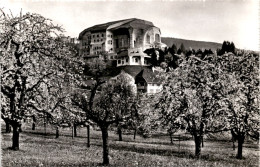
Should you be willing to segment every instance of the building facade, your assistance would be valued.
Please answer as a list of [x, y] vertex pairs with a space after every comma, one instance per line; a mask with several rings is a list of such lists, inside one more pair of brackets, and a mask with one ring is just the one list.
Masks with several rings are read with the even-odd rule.
[[143, 70], [138, 73], [135, 77], [135, 82], [137, 90], [137, 92], [145, 93], [150, 94], [154, 94], [159, 93], [162, 89], [161, 81], [160, 81], [156, 75], [158, 75], [158, 73], [153, 70], [154, 69], [144, 68]]
[[80, 50], [79, 53], [86, 58], [99, 57], [99, 55], [105, 55], [111, 60], [116, 60], [118, 66], [124, 66], [128, 65], [132, 66], [139, 65], [144, 66], [148, 66], [151, 64], [149, 62], [151, 58], [150, 56], [144, 53], [145, 50], [151, 48], [161, 48], [167, 46], [161, 42], [161, 32], [159, 28], [154, 26], [152, 22], [134, 18], [131, 19], [128, 19], [110, 22], [93, 26], [82, 31], [79, 35], [79, 46]]

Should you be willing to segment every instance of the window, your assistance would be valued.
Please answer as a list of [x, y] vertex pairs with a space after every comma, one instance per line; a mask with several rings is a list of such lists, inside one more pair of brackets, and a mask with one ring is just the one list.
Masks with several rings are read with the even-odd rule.
[[112, 35], [109, 36], [112, 38]]
[[123, 38], [122, 40], [122, 46], [123, 48], [126, 44], [125, 40]]
[[150, 35], [147, 34], [146, 39], [146, 43], [150, 44]]
[[113, 56], [110, 56], [110, 59], [113, 59]]
[[124, 64], [124, 60], [122, 60], [122, 64]]
[[150, 93], [153, 93], [153, 89], [150, 89]]
[[103, 40], [104, 39], [100, 39], [101, 43]]
[[128, 58], [126, 58], [126, 63], [128, 63]]
[[135, 58], [135, 62], [137, 63], [138, 62], [138, 58]]
[[95, 35], [93, 35], [93, 38], [95, 38]]
[[118, 60], [118, 64], [121, 64], [121, 60]]
[[99, 42], [99, 39], [97, 39], [97, 42]]
[[101, 36], [104, 37], [104, 34], [102, 32]]
[[99, 37], [99, 34], [97, 34], [97, 37]]
[[121, 47], [123, 47], [123, 39], [118, 40], [118, 39], [116, 40], [120, 42], [119, 43], [118, 46]]
[[93, 41], [96, 42], [96, 40]]
[[119, 42], [117, 38], [115, 41], [116, 44], [116, 48], [119, 48]]
[[155, 40], [156, 42], [160, 42], [160, 35], [159, 34], [155, 34]]

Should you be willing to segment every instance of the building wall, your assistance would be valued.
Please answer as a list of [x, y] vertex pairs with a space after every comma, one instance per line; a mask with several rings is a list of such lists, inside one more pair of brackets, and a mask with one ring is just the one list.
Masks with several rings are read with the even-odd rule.
[[117, 58], [117, 66], [121, 66], [130, 65], [130, 62], [129, 57], [120, 57], [122, 58]]
[[106, 32], [105, 31], [103, 32], [99, 32], [91, 33], [91, 43], [90, 54], [98, 54], [105, 51], [106, 34]]
[[91, 34], [92, 33], [88, 32], [82, 37], [82, 40], [80, 40], [79, 45], [79, 53], [84, 56], [86, 56], [90, 54], [90, 51], [91, 47], [90, 49], [91, 38]]
[[154, 94], [160, 92], [162, 89], [162, 85], [158, 83], [148, 83], [147, 86], [147, 93], [150, 94]]
[[110, 31], [106, 31], [106, 38], [105, 47], [105, 51], [107, 51], [109, 53], [114, 53], [113, 44], [114, 46], [113, 37], [113, 33]]
[[[152, 27], [152, 28], [147, 30], [144, 35], [143, 46], [144, 46], [144, 50], [150, 48], [154, 47], [153, 44], [155, 42], [159, 42], [160, 44], [161, 40], [161, 34], [160, 29], [156, 27]], [[157, 35], [160, 38], [156, 38]]]
[[128, 49], [129, 47], [129, 38], [127, 34], [125, 35], [115, 35], [113, 39], [114, 46], [113, 44], [113, 46], [116, 53], [120, 51], [121, 50]]
[[142, 48], [131, 48], [133, 49], [128, 49], [128, 57], [123, 57], [119, 59], [118, 58], [117, 65], [118, 66], [132, 65], [136, 65], [149, 66], [150, 65], [149, 61], [150, 57], [149, 57], [144, 53], [143, 52]]
[[134, 48], [138, 48], [143, 47], [143, 42], [144, 30], [142, 29], [133, 29], [132, 34], [132, 39], [130, 38], [131, 43], [132, 41], [132, 45], [130, 45]]

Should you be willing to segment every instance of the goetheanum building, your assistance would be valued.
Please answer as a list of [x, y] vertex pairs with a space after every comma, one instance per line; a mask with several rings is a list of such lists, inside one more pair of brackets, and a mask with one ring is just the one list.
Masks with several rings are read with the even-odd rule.
[[84, 30], [79, 34], [80, 48], [80, 54], [86, 58], [98, 57], [101, 55], [106, 55], [111, 60], [116, 60], [118, 66], [134, 65], [149, 66], [150, 56], [144, 53], [145, 50], [149, 48], [161, 48], [167, 46], [161, 42], [161, 32], [159, 28], [153, 25], [153, 23], [149, 21], [142, 20], [135, 18], [120, 20], [96, 25], [88, 28]]

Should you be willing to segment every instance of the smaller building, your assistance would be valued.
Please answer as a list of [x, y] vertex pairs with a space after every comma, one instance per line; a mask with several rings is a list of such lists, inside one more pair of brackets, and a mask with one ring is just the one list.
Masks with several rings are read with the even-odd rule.
[[153, 70], [149, 68], [144, 68], [141, 72], [136, 75], [135, 79], [135, 83], [137, 86], [137, 92], [140, 92], [150, 94], [155, 94], [161, 91], [162, 90], [162, 86], [160, 81], [158, 77], [155, 74], [159, 72]]

